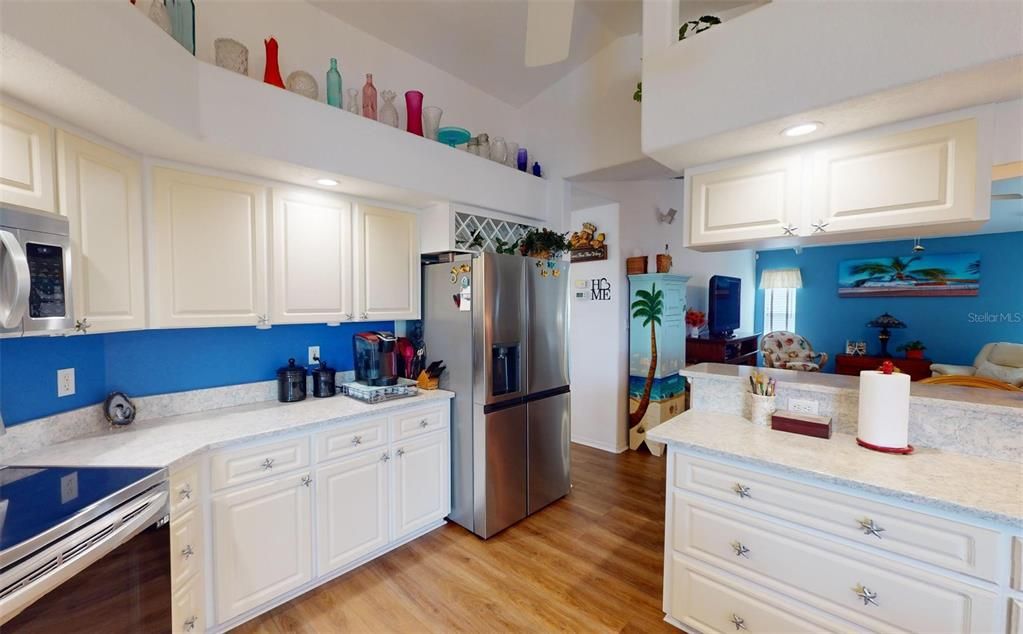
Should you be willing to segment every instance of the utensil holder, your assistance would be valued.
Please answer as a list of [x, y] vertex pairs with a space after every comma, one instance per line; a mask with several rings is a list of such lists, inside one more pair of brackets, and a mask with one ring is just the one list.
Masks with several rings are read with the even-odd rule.
[[756, 425], [764, 427], [770, 427], [772, 414], [776, 411], [775, 396], [767, 396], [749, 393], [750, 401], [750, 420]]

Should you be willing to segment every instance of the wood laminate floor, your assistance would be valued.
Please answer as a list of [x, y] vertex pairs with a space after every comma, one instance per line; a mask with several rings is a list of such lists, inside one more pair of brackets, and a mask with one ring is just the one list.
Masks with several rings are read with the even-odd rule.
[[572, 444], [573, 493], [485, 542], [453, 523], [436, 530], [238, 627], [235, 632], [249, 634], [364, 632], [678, 632], [664, 622], [661, 608], [665, 459], [630, 451], [617, 455]]

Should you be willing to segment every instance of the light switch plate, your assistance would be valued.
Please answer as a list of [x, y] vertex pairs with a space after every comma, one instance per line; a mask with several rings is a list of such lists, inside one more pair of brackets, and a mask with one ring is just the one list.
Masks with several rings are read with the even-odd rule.
[[57, 370], [57, 397], [63, 397], [70, 396], [75, 394], [75, 368], [65, 368]]

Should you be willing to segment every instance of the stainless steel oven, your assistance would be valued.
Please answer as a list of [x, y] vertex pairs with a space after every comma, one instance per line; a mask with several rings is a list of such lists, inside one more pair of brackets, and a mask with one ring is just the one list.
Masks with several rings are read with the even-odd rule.
[[128, 468], [8, 467], [0, 469], [0, 630], [5, 634], [72, 632], [81, 633], [104, 633], [171, 632], [172, 608], [168, 514], [168, 486], [164, 469]]
[[75, 325], [71, 288], [72, 274], [68, 218], [59, 215], [9, 205], [0, 207], [0, 336], [55, 334], [72, 330]]

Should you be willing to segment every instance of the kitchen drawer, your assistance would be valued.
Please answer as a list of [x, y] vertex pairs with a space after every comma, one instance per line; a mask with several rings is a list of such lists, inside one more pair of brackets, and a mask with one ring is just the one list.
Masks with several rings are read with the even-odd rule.
[[994, 630], [998, 600], [996, 594], [897, 562], [866, 554], [859, 550], [807, 534], [788, 526], [757, 518], [751, 513], [722, 504], [690, 498], [676, 491], [673, 497], [674, 507], [672, 545], [676, 552], [708, 563], [784, 593], [803, 596], [800, 602], [814, 605], [851, 621], [860, 622], [877, 631], [954, 632], [988, 632]]
[[365, 450], [385, 446], [387, 442], [387, 418], [378, 418], [347, 425], [319, 433], [314, 438], [315, 456], [316, 462], [321, 462], [350, 455]]
[[211, 460], [211, 475], [212, 487], [214, 491], [241, 484], [265, 479], [281, 473], [308, 466], [309, 462], [309, 437], [302, 437], [222, 452], [214, 455]]
[[176, 588], [172, 596], [172, 620], [171, 633], [176, 634], [198, 634], [205, 631], [205, 597], [203, 579], [201, 575], [194, 577], [180, 588]]
[[1017, 536], [1011, 537], [1011, 570], [1010, 585], [1013, 589], [1023, 591], [1023, 537]]
[[674, 486], [749, 509], [781, 518], [880, 550], [894, 553], [989, 581], [996, 581], [999, 573], [999, 533], [993, 530], [880, 503], [856, 496], [749, 471], [741, 468], [675, 453]]
[[199, 464], [193, 464], [187, 467], [173, 471], [170, 476], [170, 514], [172, 518], [194, 506], [199, 494]]
[[707, 566], [695, 564], [674, 553], [671, 568], [671, 591], [669, 615], [684, 625], [694, 628], [703, 634], [745, 631], [752, 634], [769, 632], [780, 634], [847, 632], [853, 629], [849, 624], [821, 616], [807, 614], [795, 604], [780, 596]]
[[392, 416], [395, 441], [444, 428], [446, 421], [443, 409], [430, 409], [411, 412], [402, 412]]
[[170, 529], [170, 546], [172, 587], [176, 588], [180, 587], [189, 579], [202, 569], [204, 556], [203, 539], [203, 524], [201, 514], [201, 508], [197, 507], [189, 510], [171, 520]]

